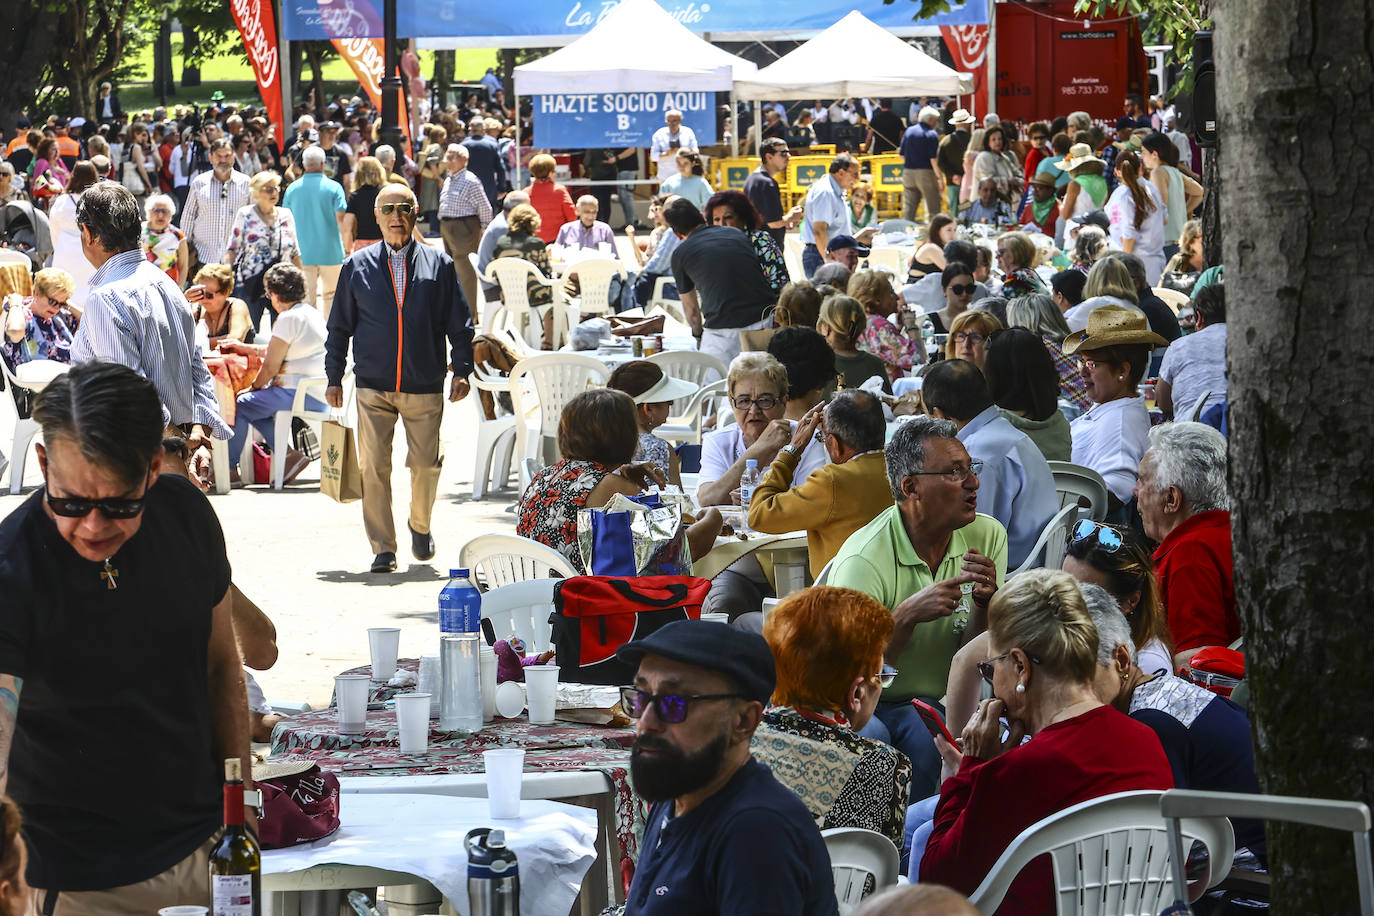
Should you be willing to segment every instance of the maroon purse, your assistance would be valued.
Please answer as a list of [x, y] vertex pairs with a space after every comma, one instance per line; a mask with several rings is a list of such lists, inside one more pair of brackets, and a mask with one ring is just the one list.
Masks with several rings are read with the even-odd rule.
[[321, 770], [315, 762], [306, 760], [288, 760], [254, 765], [254, 785], [261, 795], [261, 811], [258, 834], [261, 847], [265, 849], [278, 849], [315, 841], [331, 835], [340, 827], [340, 785], [336, 775]]

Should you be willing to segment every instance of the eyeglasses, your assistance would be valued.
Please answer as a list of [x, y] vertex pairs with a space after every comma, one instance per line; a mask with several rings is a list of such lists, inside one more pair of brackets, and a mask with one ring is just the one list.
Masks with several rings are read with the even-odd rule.
[[96, 500], [70, 497], [54, 497], [48, 488], [45, 479], [45, 494], [46, 500], [53, 513], [59, 516], [73, 518], [84, 518], [94, 509], [98, 509], [107, 520], [125, 520], [135, 517], [142, 512], [146, 499], [151, 470], [145, 479], [144, 494], [137, 498], [116, 498]]
[[885, 689], [892, 686], [899, 670], [889, 665], [884, 664], [880, 673], [874, 675], [878, 680], [881, 687]]
[[972, 345], [976, 345], [985, 341], [985, 336], [978, 332], [971, 332], [961, 331], [955, 333], [953, 336], [956, 343], [968, 343]]
[[732, 398], [731, 403], [737, 409], [747, 412], [753, 407], [757, 407], [762, 412], [766, 412], [772, 409], [780, 402], [779, 398], [767, 395], [756, 398], [752, 398], [746, 395]]
[[[1009, 657], [1010, 651], [978, 663], [976, 667], [987, 684], [992, 685], [994, 673], [994, 663]], [[1026, 653], [1027, 659], [1035, 664], [1042, 664], [1042, 659], [1034, 654]]]
[[1029, 138], [1033, 141], [1044, 141], [1049, 139], [1048, 135], [1040, 134], [1038, 135], [1033, 135]]
[[1107, 362], [1084, 357], [1080, 357], [1079, 364], [1090, 371], [1094, 370], [1100, 366], [1107, 366], [1111, 364]]
[[221, 200], [227, 199], [229, 186], [227, 182], [222, 184], [221, 195]]
[[676, 724], [683, 722], [687, 718], [691, 702], [724, 699], [745, 698], [739, 694], [691, 695], [687, 696], [670, 694], [656, 695], [647, 693], [634, 687], [621, 687], [621, 705], [626, 714], [634, 719], [639, 719], [651, 704], [659, 718], [665, 723]]
[[207, 298], [214, 298], [226, 294], [224, 290], [212, 290], [208, 287], [203, 287], [204, 291], [204, 296]]
[[976, 284], [953, 284], [948, 287], [955, 295], [972, 295], [976, 290]]
[[1072, 530], [1072, 542], [1077, 543], [1095, 536], [1097, 544], [1108, 553], [1115, 553], [1123, 546], [1124, 540], [1123, 535], [1113, 527], [1106, 525], [1101, 525], [1089, 519], [1085, 519], [1078, 522]]
[[385, 203], [378, 205], [378, 211], [383, 215], [390, 215], [394, 213], [398, 213], [402, 215], [408, 215], [414, 212], [416, 208], [415, 204], [407, 202], [399, 203]]
[[975, 476], [981, 475], [984, 465], [984, 461], [974, 459], [967, 468], [959, 465], [949, 469], [940, 471], [919, 471], [913, 472], [908, 476], [942, 476], [953, 482], [962, 482], [971, 474]]

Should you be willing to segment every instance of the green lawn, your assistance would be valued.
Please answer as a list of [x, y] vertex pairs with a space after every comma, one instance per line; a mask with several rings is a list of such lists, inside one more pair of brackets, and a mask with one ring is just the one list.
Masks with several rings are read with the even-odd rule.
[[[225, 92], [226, 100], [239, 105], [247, 104], [260, 105], [261, 101], [251, 68], [243, 57], [241, 42], [229, 43], [218, 49], [201, 68], [202, 85], [187, 90], [180, 86], [182, 36], [175, 32], [171, 37], [175, 74], [178, 81], [177, 95], [168, 97], [168, 104], [205, 104], [216, 90]], [[120, 85], [121, 102], [128, 111], [149, 110], [159, 104], [151, 85], [153, 49], [151, 43], [139, 53], [134, 76]], [[455, 52], [455, 75], [459, 81], [477, 81], [488, 67], [498, 65], [497, 51], [490, 49], [460, 49]], [[336, 57], [323, 67], [326, 94], [350, 96], [358, 92], [358, 84], [347, 64]], [[420, 50], [421, 73], [428, 78], [432, 76], [434, 51]], [[307, 62], [301, 78], [307, 81], [313, 76]]]

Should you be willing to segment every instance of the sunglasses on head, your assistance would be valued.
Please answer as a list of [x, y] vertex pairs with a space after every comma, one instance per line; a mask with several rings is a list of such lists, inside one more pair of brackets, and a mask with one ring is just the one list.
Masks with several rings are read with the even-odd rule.
[[403, 215], [408, 215], [414, 212], [416, 208], [414, 204], [407, 202], [402, 202], [398, 203], [383, 203], [378, 206], [379, 212], [384, 215], [390, 215], [394, 213], [399, 213]]
[[47, 503], [55, 515], [71, 518], [84, 518], [95, 508], [108, 520], [125, 520], [135, 517], [142, 512], [147, 496], [149, 474], [145, 479], [143, 495], [137, 498], [114, 498], [95, 500], [85, 498], [55, 497], [45, 483], [45, 495]]
[[1095, 536], [1097, 544], [1108, 553], [1114, 553], [1122, 547], [1125, 540], [1119, 531], [1109, 526], [1099, 524], [1089, 519], [1085, 519], [1078, 522], [1074, 527], [1072, 533], [1072, 542], [1077, 543]]

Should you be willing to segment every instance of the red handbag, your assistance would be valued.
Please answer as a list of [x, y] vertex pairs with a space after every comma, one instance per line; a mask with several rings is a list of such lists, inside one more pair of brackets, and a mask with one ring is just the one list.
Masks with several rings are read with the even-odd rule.
[[1230, 697], [1234, 689], [1246, 675], [1244, 657], [1241, 652], [1224, 647], [1210, 647], [1194, 653], [1189, 659], [1187, 667], [1180, 670], [1180, 675], [1190, 681], [1224, 697]]
[[288, 760], [255, 765], [253, 769], [254, 787], [260, 792], [261, 804], [258, 835], [262, 849], [278, 849], [315, 841], [331, 835], [340, 827], [340, 783], [333, 773], [322, 771], [316, 763], [306, 760]]
[[628, 642], [643, 638], [672, 621], [700, 618], [701, 606], [710, 588], [710, 580], [697, 577], [661, 576], [630, 577], [579, 576], [562, 579], [554, 588], [554, 610], [550, 618], [561, 682], [622, 686], [633, 682], [635, 668], [615, 658], [616, 649]]

